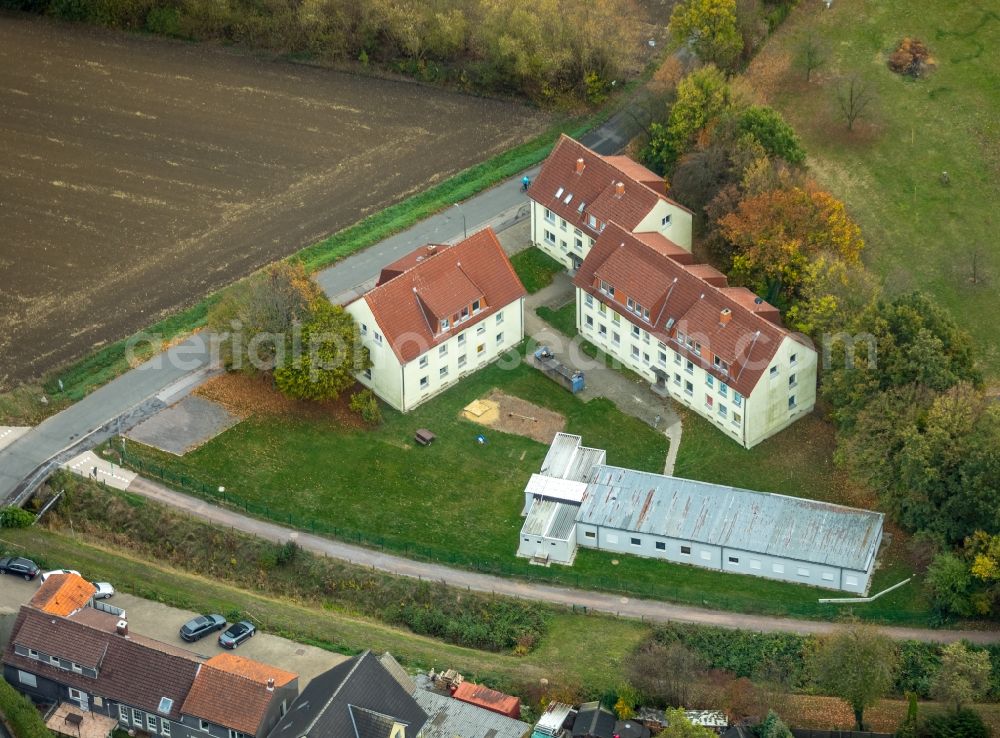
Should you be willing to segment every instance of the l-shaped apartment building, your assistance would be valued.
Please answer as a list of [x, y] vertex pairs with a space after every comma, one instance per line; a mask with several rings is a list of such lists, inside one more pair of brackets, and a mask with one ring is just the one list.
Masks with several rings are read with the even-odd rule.
[[534, 244], [575, 272], [577, 330], [582, 336], [651, 382], [653, 389], [697, 412], [748, 449], [810, 412], [815, 404], [817, 355], [809, 340], [783, 327], [778, 310], [745, 287], [729, 287], [727, 276], [707, 264], [696, 264], [691, 253], [691, 212], [666, 197], [664, 180], [626, 157], [602, 157], [564, 135], [546, 162], [528, 193], [532, 200], [532, 236]]

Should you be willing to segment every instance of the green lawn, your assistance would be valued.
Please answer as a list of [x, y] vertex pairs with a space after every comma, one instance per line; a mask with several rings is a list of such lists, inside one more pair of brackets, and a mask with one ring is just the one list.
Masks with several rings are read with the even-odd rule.
[[564, 271], [565, 267], [536, 247], [531, 247], [517, 253], [511, 257], [511, 262], [527, 292], [532, 294], [551, 284], [556, 273]]
[[576, 324], [576, 304], [574, 300], [559, 308], [555, 309], [545, 306], [536, 307], [536, 314], [551, 325], [557, 330], [567, 337], [572, 338], [578, 335]]
[[[572, 567], [537, 568], [515, 557], [525, 480], [540, 464], [547, 447], [532, 440], [486, 430], [487, 446], [474, 442], [482, 427], [458, 417], [461, 407], [495, 387], [565, 414], [568, 431], [581, 434], [588, 445], [608, 449], [608, 463], [653, 471], [662, 471], [667, 439], [602, 399], [584, 403], [525, 365], [509, 370], [492, 365], [405, 417], [387, 410], [385, 423], [375, 430], [344, 429], [327, 420], [249, 418], [182, 459], [133, 445], [149, 476], [164, 474], [169, 481], [210, 496], [222, 484], [229, 502], [261, 516], [346, 539], [379, 546], [407, 555], [507, 575], [723, 609], [826, 619], [842, 613], [815, 601], [825, 593], [810, 587], [583, 549]], [[821, 497], [823, 475], [813, 474], [814, 487], [806, 487], [817, 458], [806, 453], [790, 460], [782, 449], [794, 434], [784, 434], [747, 453], [697, 418], [687, 419], [677, 474], [765, 490]], [[926, 602], [911, 589], [854, 612], [884, 622], [927, 624]], [[418, 426], [431, 428], [439, 437], [428, 449], [414, 446], [411, 435]], [[891, 582], [880, 572], [876, 588]]]
[[[993, 0], [925, 0], [917, 5], [907, 0], [836, 0], [829, 11], [820, 2], [801, 4], [765, 45], [740, 85], [749, 96], [762, 98], [777, 107], [800, 133], [809, 155], [809, 164], [819, 183], [841, 197], [860, 224], [868, 245], [864, 259], [882, 278], [889, 293], [919, 288], [931, 292], [974, 335], [990, 381], [1000, 377], [1000, 345], [993, 317], [1000, 313], [1000, 256], [995, 235], [1000, 224], [994, 206], [1000, 194], [1000, 30], [1000, 8]], [[860, 120], [850, 135], [837, 110], [836, 94], [841, 76], [859, 74], [877, 95], [869, 117]], [[904, 36], [916, 37], [926, 43], [938, 66], [926, 79], [913, 80], [891, 73], [885, 60]], [[822, 42], [827, 59], [808, 86], [789, 62], [804, 37], [811, 32]], [[970, 281], [974, 254], [980, 279], [976, 285]], [[943, 185], [940, 174], [946, 170], [951, 182]]]

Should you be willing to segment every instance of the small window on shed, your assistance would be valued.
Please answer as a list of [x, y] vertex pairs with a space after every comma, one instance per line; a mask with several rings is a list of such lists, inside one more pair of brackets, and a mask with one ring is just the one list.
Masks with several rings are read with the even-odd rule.
[[778, 574], [784, 573], [785, 569], [783, 564], [776, 563], [772, 565], [772, 569], [774, 573], [780, 573]]
[[731, 563], [735, 564], [739, 564], [739, 558], [734, 556], [729, 556], [728, 558], [728, 562]]
[[656, 545], [655, 546], [656, 550], [665, 550], [666, 546], [665, 547], [665, 542], [659, 541], [654, 544]]
[[848, 586], [858, 586], [858, 580], [856, 576], [852, 575], [845, 575], [845, 584]]
[[833, 573], [829, 572], [822, 572], [821, 576], [823, 581], [833, 581], [834, 577]]
[[596, 532], [594, 531], [585, 531], [584, 535], [585, 535], [586, 538], [592, 538], [590, 539], [596, 538]]
[[810, 573], [809, 569], [804, 567], [797, 567], [797, 574], [802, 577], [809, 577]]
[[640, 546], [641, 544], [641, 539], [637, 537], [631, 537], [630, 540], [631, 545], [636, 546]]
[[680, 546], [680, 551], [682, 555], [690, 555], [691, 553], [691, 547], [689, 546]]

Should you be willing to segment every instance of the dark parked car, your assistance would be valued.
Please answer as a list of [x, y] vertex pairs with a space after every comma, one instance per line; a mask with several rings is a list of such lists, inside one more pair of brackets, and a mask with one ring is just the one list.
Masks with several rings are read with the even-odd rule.
[[233, 649], [250, 638], [255, 634], [255, 626], [248, 621], [242, 621], [230, 625], [224, 632], [219, 635], [218, 642], [223, 648]]
[[0, 559], [0, 572], [17, 576], [23, 576], [25, 580], [29, 581], [39, 574], [40, 569], [34, 562], [28, 559], [19, 557], [5, 557]]
[[193, 642], [198, 640], [212, 632], [223, 629], [226, 625], [226, 619], [217, 614], [210, 614], [196, 617], [182, 626], [179, 632], [182, 639], [189, 642]]

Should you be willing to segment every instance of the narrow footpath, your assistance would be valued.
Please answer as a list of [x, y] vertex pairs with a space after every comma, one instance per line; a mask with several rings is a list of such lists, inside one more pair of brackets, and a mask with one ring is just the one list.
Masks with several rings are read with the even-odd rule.
[[[629, 598], [606, 593], [566, 588], [497, 577], [410, 559], [318, 536], [247, 516], [175, 491], [157, 483], [138, 477], [126, 486], [128, 491], [184, 511], [194, 517], [219, 525], [242, 531], [279, 544], [292, 540], [306, 550], [395, 575], [438, 581], [450, 586], [480, 592], [487, 592], [555, 605], [585, 607], [592, 610], [650, 622], [678, 621], [765, 632], [793, 632], [803, 634], [822, 634], [831, 632], [837, 627], [835, 623], [802, 620], [709, 610], [655, 601]], [[975, 631], [929, 630], [916, 628], [886, 627], [884, 631], [892, 638], [944, 643], [963, 640], [982, 645], [1000, 642], [1000, 633]]]

